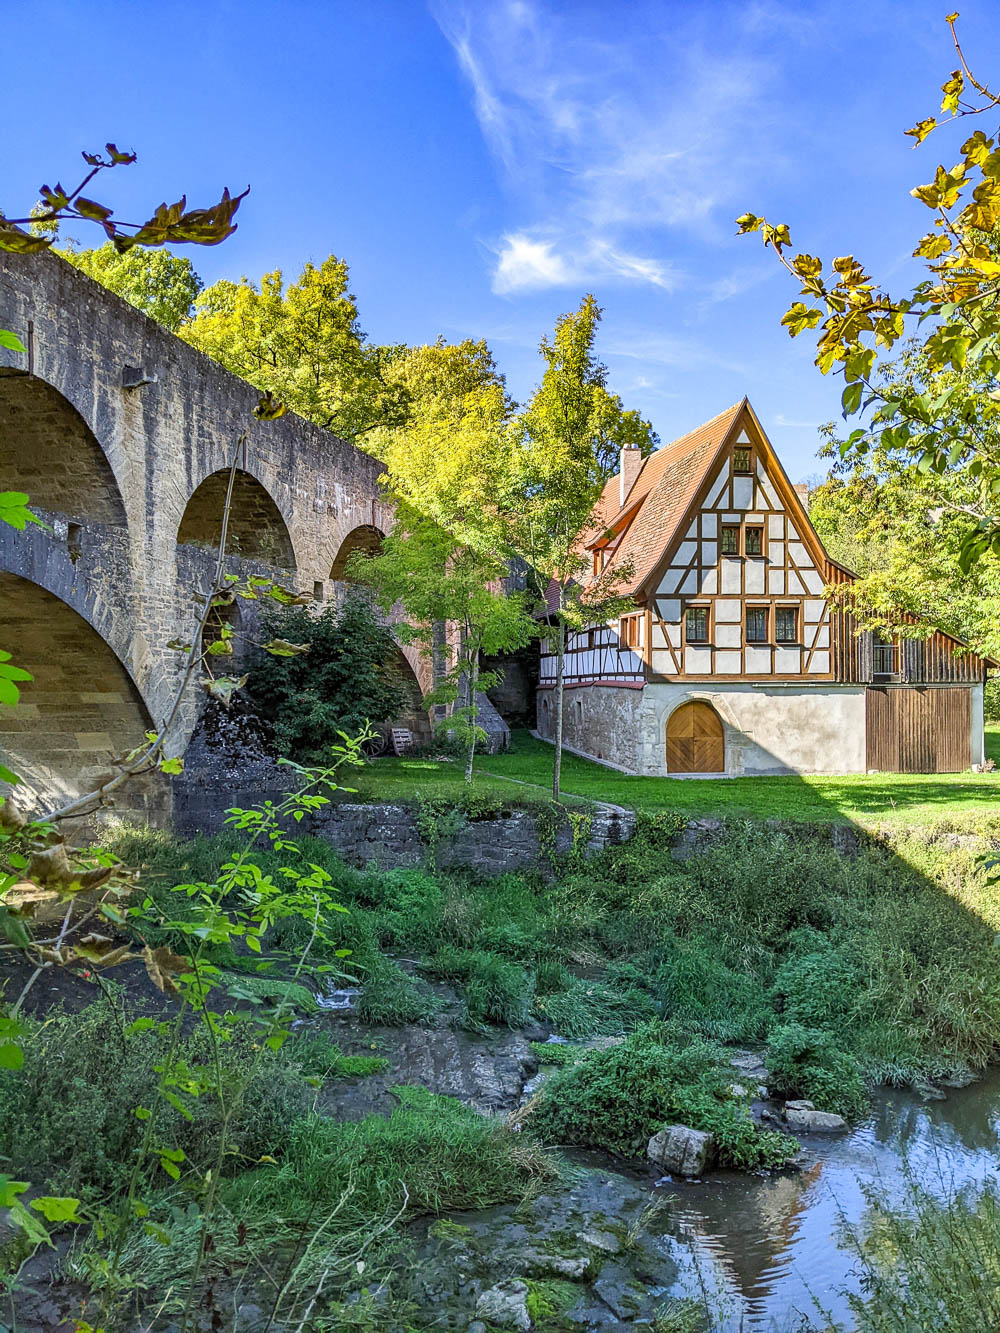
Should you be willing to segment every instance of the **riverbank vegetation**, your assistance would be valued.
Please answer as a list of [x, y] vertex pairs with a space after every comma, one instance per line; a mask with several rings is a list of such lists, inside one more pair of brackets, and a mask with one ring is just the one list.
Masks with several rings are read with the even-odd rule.
[[[212, 977], [217, 1007], [180, 1026], [140, 975], [123, 974], [123, 986], [80, 978], [75, 998], [94, 997], [79, 1013], [41, 1007], [22, 1032], [23, 1069], [0, 1071], [0, 1129], [13, 1179], [71, 1205], [72, 1245], [56, 1262], [59, 1280], [101, 1308], [102, 1328], [117, 1329], [156, 1298], [164, 1316], [183, 1313], [189, 1273], [213, 1301], [264, 1300], [297, 1321], [319, 1288], [336, 1302], [385, 1276], [408, 1246], [410, 1223], [422, 1214], [514, 1202], [557, 1185], [568, 1169], [556, 1151], [568, 1144], [632, 1156], [661, 1125], [680, 1121], [714, 1133], [724, 1165], [757, 1169], [783, 1163], [793, 1141], [756, 1127], [724, 1044], [760, 1049], [778, 1091], [854, 1116], [863, 1111], [870, 1084], [968, 1076], [995, 1058], [1000, 1044], [1000, 990], [995, 965], [1000, 896], [975, 860], [982, 846], [901, 833], [895, 840], [863, 839], [850, 855], [839, 854], [826, 834], [739, 821], [676, 856], [680, 819], [644, 816], [635, 839], [546, 880], [539, 874], [483, 879], [431, 870], [351, 870], [319, 839], [298, 839], [299, 884], [320, 911], [272, 912], [260, 933], [260, 954], [244, 946], [238, 930], [205, 927], [204, 902], [188, 885], [229, 886], [212, 908], [234, 920], [287, 875], [289, 851], [279, 838], [257, 848], [252, 876], [232, 876], [244, 840], [234, 833], [184, 842], [146, 830], [119, 830], [109, 849], [135, 867], [147, 898], [127, 930], [164, 960], [195, 949], [197, 966], [185, 986]], [[447, 1023], [481, 1034], [526, 1026], [576, 1041], [518, 1122], [483, 1116], [425, 1087], [394, 1086], [380, 1040], [392, 1026]], [[393, 1089], [393, 1114], [349, 1122], [323, 1113], [338, 1082], [377, 1074]], [[352, 1040], [339, 1049], [315, 1003], [324, 990], [349, 983], [360, 989]], [[18, 1233], [2, 1252], [10, 1285], [33, 1244]], [[155, 1138], [148, 1139], [149, 1107], [157, 1106]]]

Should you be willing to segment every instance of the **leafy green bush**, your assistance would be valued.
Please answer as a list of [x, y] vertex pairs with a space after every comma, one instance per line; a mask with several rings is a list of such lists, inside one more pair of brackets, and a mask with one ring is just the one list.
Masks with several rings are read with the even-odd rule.
[[732, 1071], [724, 1052], [706, 1039], [686, 1034], [671, 1024], [649, 1023], [616, 1046], [588, 1054], [544, 1083], [528, 1123], [545, 1141], [602, 1148], [629, 1156], [643, 1150], [649, 1137], [665, 1125], [678, 1122], [716, 1135], [721, 1163], [744, 1167], [781, 1164], [790, 1157], [798, 1145], [785, 1135], [759, 1131], [750, 1117], [748, 1104], [731, 1096]]
[[770, 1088], [780, 1096], [809, 1099], [820, 1109], [855, 1118], [863, 1113], [868, 1103], [867, 1092], [859, 1063], [854, 1056], [839, 1047], [831, 1033], [793, 1023], [774, 1029], [768, 1042], [767, 1061]]
[[267, 611], [262, 617], [263, 637], [310, 645], [307, 653], [283, 657], [260, 651], [251, 663], [249, 693], [271, 726], [277, 753], [304, 763], [323, 762], [341, 730], [356, 736], [367, 721], [377, 726], [398, 717], [408, 697], [392, 632], [381, 623], [366, 595], [352, 591], [341, 606], [329, 604], [318, 615], [308, 607], [285, 607]]
[[[44, 1179], [51, 1190], [89, 1197], [125, 1187], [145, 1128], [134, 1110], [154, 1105], [159, 1078], [155, 1066], [164, 1062], [171, 1040], [167, 1025], [133, 1027], [132, 1015], [102, 1000], [73, 1015], [57, 1009], [42, 1023], [27, 1023], [22, 1071], [0, 1071], [0, 1141], [15, 1170], [27, 1179]], [[240, 1157], [252, 1159], [280, 1153], [290, 1121], [304, 1114], [313, 1095], [296, 1068], [282, 1053], [260, 1052], [249, 1033], [236, 1028], [232, 1040], [218, 1046], [225, 1087], [243, 1078], [258, 1062], [241, 1111], [227, 1138]], [[218, 1147], [219, 1105], [216, 1096], [184, 1097], [190, 1119], [162, 1103], [157, 1113], [157, 1140], [182, 1150], [194, 1165], [211, 1165]], [[198, 1029], [181, 1046], [179, 1053], [196, 1087], [203, 1070], [207, 1079], [213, 1054], [203, 1029]]]
[[772, 1003], [782, 1016], [782, 1021], [837, 1030], [848, 1025], [854, 1009], [859, 980], [857, 964], [845, 951], [834, 947], [816, 931], [807, 929], [793, 933], [790, 943], [794, 950], [778, 970], [770, 992]]

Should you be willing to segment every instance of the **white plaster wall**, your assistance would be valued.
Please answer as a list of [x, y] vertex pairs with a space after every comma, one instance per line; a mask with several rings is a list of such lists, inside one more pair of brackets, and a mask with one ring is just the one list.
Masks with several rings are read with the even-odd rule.
[[971, 764], [982, 764], [985, 759], [984, 706], [984, 687], [981, 683], [971, 686]]
[[731, 776], [785, 773], [853, 773], [866, 771], [865, 687], [861, 686], [749, 684], [735, 682], [731, 685], [648, 684], [643, 691], [636, 770], [649, 776], [666, 774], [665, 749], [666, 721], [672, 711], [687, 700], [700, 699], [710, 703], [722, 717], [725, 733], [726, 773]]

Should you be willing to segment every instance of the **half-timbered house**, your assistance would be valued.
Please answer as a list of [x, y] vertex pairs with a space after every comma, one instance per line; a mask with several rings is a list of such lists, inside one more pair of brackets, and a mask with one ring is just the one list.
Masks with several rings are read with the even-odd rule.
[[[792, 486], [747, 399], [643, 460], [636, 449], [623, 449], [620, 472], [606, 484], [585, 545], [594, 576], [615, 569], [637, 609], [615, 622], [570, 634], [565, 657], [564, 742], [571, 748], [632, 772], [647, 774], [849, 773], [871, 771], [960, 771], [983, 761], [983, 686], [986, 670], [996, 666], [944, 633], [884, 643], [857, 631], [849, 614], [827, 600], [824, 590], [854, 577], [827, 554], [809, 519], [802, 487]], [[554, 733], [555, 657], [543, 652], [537, 701], [538, 732], [549, 739]]]

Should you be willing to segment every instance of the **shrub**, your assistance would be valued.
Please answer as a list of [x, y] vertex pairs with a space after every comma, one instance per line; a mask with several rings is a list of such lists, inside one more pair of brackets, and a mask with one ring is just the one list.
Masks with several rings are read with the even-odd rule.
[[[45, 1179], [50, 1190], [90, 1197], [123, 1188], [130, 1176], [144, 1126], [134, 1113], [136, 1107], [152, 1107], [159, 1079], [154, 1067], [165, 1060], [171, 1034], [158, 1023], [145, 1030], [133, 1031], [130, 1015], [101, 1000], [76, 1014], [54, 1011], [42, 1024], [27, 1023], [22, 1071], [0, 1071], [0, 1141], [16, 1169], [28, 1179]], [[280, 1153], [290, 1121], [306, 1112], [313, 1093], [284, 1054], [258, 1051], [249, 1032], [236, 1028], [230, 1041], [220, 1043], [219, 1056], [226, 1085], [242, 1080], [259, 1060], [240, 1114], [228, 1136], [241, 1158]], [[161, 1103], [156, 1127], [161, 1142], [181, 1148], [194, 1165], [212, 1165], [218, 1145], [219, 1111], [217, 1099], [209, 1094], [186, 1100], [191, 1120]], [[178, 1053], [195, 1078], [211, 1064], [212, 1053], [203, 1028], [183, 1042]]]
[[770, 992], [771, 1001], [785, 1021], [834, 1030], [844, 1028], [852, 1017], [859, 979], [857, 965], [841, 951], [831, 946], [818, 932], [808, 930], [794, 933], [791, 942], [793, 948], [805, 946], [806, 952], [793, 952], [780, 967]]
[[308, 607], [285, 607], [262, 614], [262, 636], [309, 644], [308, 653], [281, 658], [260, 651], [251, 663], [249, 693], [272, 728], [277, 753], [304, 763], [323, 762], [341, 730], [356, 736], [367, 721], [377, 726], [397, 717], [405, 706], [406, 692], [397, 649], [390, 630], [380, 622], [367, 596], [353, 591], [340, 607], [330, 603], [317, 615]]
[[688, 1035], [669, 1024], [648, 1023], [616, 1047], [588, 1053], [579, 1062], [554, 1074], [541, 1088], [537, 1105], [528, 1119], [531, 1126], [542, 1138], [563, 1144], [597, 1147], [629, 1156], [642, 1150], [650, 1136], [665, 1125], [678, 1122], [716, 1134], [721, 1162], [743, 1167], [780, 1164], [789, 1158], [798, 1145], [785, 1135], [759, 1131], [750, 1117], [747, 1103], [733, 1099], [729, 1090], [733, 1075], [724, 1052], [703, 1038]]
[[855, 1118], [864, 1112], [868, 1101], [866, 1089], [860, 1066], [855, 1057], [837, 1046], [834, 1038], [827, 1032], [794, 1023], [775, 1028], [768, 1043], [767, 1062], [771, 1090], [782, 1096], [809, 1099], [820, 1109]]

